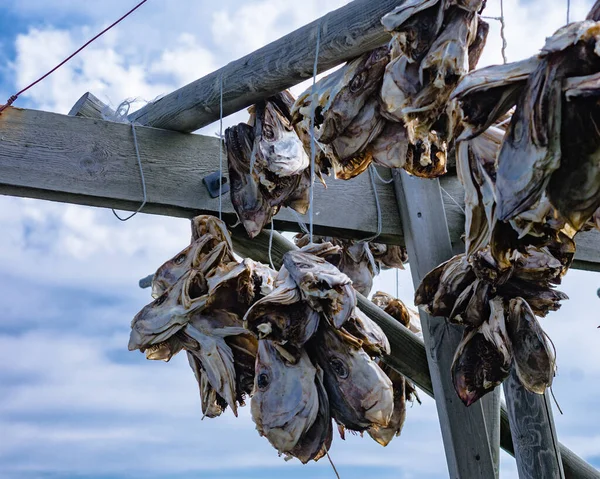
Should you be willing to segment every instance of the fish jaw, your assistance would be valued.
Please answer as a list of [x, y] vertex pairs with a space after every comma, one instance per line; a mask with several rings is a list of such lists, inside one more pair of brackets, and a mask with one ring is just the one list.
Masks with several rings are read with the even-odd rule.
[[266, 340], [259, 340], [258, 351], [255, 369], [255, 376], [254, 393], [251, 400], [251, 409], [252, 417], [260, 434], [265, 436], [278, 451], [282, 453], [289, 452], [298, 442], [303, 434], [310, 429], [317, 417], [319, 409], [319, 398], [315, 380], [317, 371], [310, 361], [305, 351], [301, 350], [300, 356], [295, 364], [287, 362], [279, 353], [273, 342]]

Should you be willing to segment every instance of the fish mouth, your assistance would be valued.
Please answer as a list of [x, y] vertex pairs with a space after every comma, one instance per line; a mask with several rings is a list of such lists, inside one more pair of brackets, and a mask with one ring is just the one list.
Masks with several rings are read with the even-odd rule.
[[388, 427], [393, 411], [393, 395], [388, 387], [380, 384], [363, 402], [362, 404], [365, 410], [364, 416], [373, 426]]
[[157, 344], [150, 346], [142, 351], [145, 355], [147, 360], [163, 360], [167, 363], [173, 356], [173, 352], [171, 348], [167, 342], [164, 341]]

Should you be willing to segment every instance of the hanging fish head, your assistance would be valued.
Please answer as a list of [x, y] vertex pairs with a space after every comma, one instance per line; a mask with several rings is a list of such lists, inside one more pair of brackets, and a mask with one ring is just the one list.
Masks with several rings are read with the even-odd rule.
[[269, 170], [279, 176], [297, 175], [309, 166], [309, 159], [300, 140], [291, 123], [291, 115], [290, 110], [295, 100], [287, 90], [268, 99], [263, 110], [262, 118], [255, 121], [261, 121], [260, 136], [256, 139], [258, 143], [257, 153], [262, 156]]
[[315, 123], [315, 136], [318, 141], [326, 144], [331, 142], [340, 135], [357, 115], [367, 100], [380, 86], [384, 71], [389, 59], [389, 46], [384, 46], [372, 50], [349, 62], [341, 68], [316, 83], [314, 97], [312, 86], [299, 96], [292, 111], [293, 123], [299, 123], [303, 117], [310, 118], [314, 107]]
[[319, 394], [315, 382], [317, 370], [312, 364], [305, 351], [300, 349], [300, 355], [295, 364], [291, 363], [281, 355], [276, 344], [267, 340], [260, 340], [256, 359], [254, 391], [251, 401], [251, 409], [252, 417], [260, 434], [267, 437], [269, 441], [279, 452], [284, 453], [294, 448], [303, 434], [308, 431], [315, 421], [319, 410]]
[[391, 381], [374, 361], [361, 349], [361, 343], [349, 335], [339, 332], [328, 326], [323, 326], [312, 347], [319, 365], [324, 371], [325, 384], [330, 400], [332, 414], [336, 421], [353, 430], [362, 431], [374, 426], [387, 426], [393, 413], [393, 390]]
[[250, 161], [254, 139], [254, 133], [252, 127], [246, 124], [241, 124], [229, 128], [225, 131], [230, 183], [231, 181], [230, 193], [233, 206], [244, 227], [251, 238], [255, 237], [270, 220], [276, 211], [269, 204], [259, 188], [259, 182], [256, 170], [250, 173]]
[[184, 275], [170, 288], [152, 302], [144, 307], [132, 320], [130, 338], [128, 346], [129, 350], [139, 349], [143, 352], [152, 345], [158, 345], [169, 338], [187, 324], [190, 312], [203, 307], [206, 303], [206, 298], [198, 291], [196, 295], [192, 290], [193, 300], [188, 302], [189, 307], [185, 307], [184, 290], [193, 287], [201, 287], [190, 277], [192, 270]]

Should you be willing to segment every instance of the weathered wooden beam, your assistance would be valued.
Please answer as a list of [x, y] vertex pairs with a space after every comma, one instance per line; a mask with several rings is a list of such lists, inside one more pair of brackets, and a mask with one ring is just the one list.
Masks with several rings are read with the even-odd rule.
[[[137, 210], [142, 200], [142, 187], [130, 125], [31, 110], [8, 108], [0, 117], [0, 194], [19, 196], [130, 210]], [[218, 198], [211, 198], [202, 182], [204, 177], [218, 169], [219, 139], [136, 126], [137, 137], [145, 179], [148, 201], [142, 212], [190, 218], [199, 213], [217, 214], [219, 206]], [[327, 190], [320, 184], [315, 185], [315, 233], [363, 238], [377, 232], [377, 211], [371, 184], [367, 174], [346, 182], [329, 180]], [[401, 243], [401, 227], [393, 209], [395, 204], [394, 193], [390, 185], [378, 185], [378, 193], [383, 215], [382, 241]], [[300, 231], [296, 216], [285, 208], [275, 218], [276, 229]], [[223, 197], [223, 216], [230, 225], [237, 221], [229, 195]], [[348, 216], [341, 211], [352, 211]]]
[[542, 395], [531, 393], [524, 388], [513, 369], [510, 375], [503, 383], [508, 414], [519, 478], [524, 479], [534, 479], [538, 478], [561, 479], [565, 477], [554, 424], [550, 400], [547, 392]]
[[[436, 399], [438, 414], [450, 477], [454, 478], [497, 477], [497, 468], [494, 464], [481, 401], [467, 408], [456, 396], [450, 373], [455, 352], [462, 337], [462, 328], [448, 323], [444, 318], [434, 317], [420, 310], [421, 323], [430, 372]], [[403, 171], [396, 170], [393, 175], [401, 221], [404, 227], [406, 245], [411, 265], [410, 269], [415, 287], [419, 285], [424, 276], [435, 267], [452, 257], [453, 253], [442, 198], [439, 180], [426, 180], [411, 176]]]
[[114, 111], [112, 110], [100, 100], [91, 93], [87, 92], [77, 101], [68, 114], [70, 116], [76, 116], [88, 118], [103, 119], [107, 116], [114, 114]]
[[[8, 108], [0, 117], [0, 194], [26, 197], [135, 211], [142, 200], [141, 184], [130, 126], [106, 121], [72, 117], [39, 111]], [[218, 139], [197, 135], [181, 134], [152, 128], [136, 127], [149, 200], [142, 212], [180, 217], [191, 217], [199, 213], [215, 214], [218, 210], [218, 199], [211, 198], [201, 181], [203, 177], [219, 169]], [[377, 232], [377, 212], [369, 176], [365, 174], [347, 182], [328, 178], [326, 190], [318, 183], [315, 188], [315, 233], [334, 236], [364, 238]], [[464, 204], [462, 187], [455, 176], [445, 176], [439, 181], [444, 190], [443, 200], [454, 253], [463, 251], [464, 216], [460, 208]], [[394, 244], [404, 244], [401, 225], [396, 210], [395, 194], [392, 186], [376, 183], [381, 206], [383, 229], [379, 241]], [[600, 232], [593, 231], [578, 234], [574, 268], [600, 271]], [[296, 216], [285, 208], [275, 218], [275, 225], [278, 230], [299, 231]], [[223, 199], [224, 218], [230, 225], [237, 221], [227, 194]], [[389, 172], [381, 170], [382, 176], [389, 177]], [[341, 210], [353, 213], [341, 215]]]
[[[402, 374], [414, 381], [417, 386], [427, 394], [434, 398], [434, 393], [423, 340], [418, 337], [380, 309], [363, 296], [357, 293], [358, 305], [365, 314], [382, 327], [390, 342], [393, 352], [385, 358], [385, 362]], [[268, 264], [269, 233], [263, 232], [251, 241], [240, 228], [235, 228], [232, 237], [235, 251], [242, 255]], [[600, 472], [593, 467], [565, 446], [559, 443], [566, 479], [600, 479]], [[298, 248], [279, 233], [274, 233], [273, 237], [271, 255], [275, 267], [280, 268], [283, 256], [286, 252]], [[514, 447], [511, 434], [507, 409], [502, 405], [501, 409], [500, 432], [500, 444], [505, 451], [514, 456]]]
[[320, 28], [321, 33], [318, 68], [322, 72], [387, 42], [391, 37], [384, 31], [380, 21], [381, 17], [399, 5], [404, 0], [354, 0], [348, 4], [318, 19], [240, 59], [232, 62], [220, 69], [169, 94], [131, 114], [129, 118], [145, 125], [184, 132], [194, 131], [219, 119], [220, 79], [223, 78], [223, 115], [229, 115], [296, 84], [312, 76], [317, 33]]

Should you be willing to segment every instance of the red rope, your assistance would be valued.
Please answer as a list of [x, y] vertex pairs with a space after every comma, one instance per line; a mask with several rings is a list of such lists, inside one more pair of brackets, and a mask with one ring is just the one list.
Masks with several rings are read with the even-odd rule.
[[17, 98], [23, 93], [47, 77], [66, 63], [98, 38], [118, 24], [149, 0], [143, 0], [124, 15], [99, 33], [91, 39], [51, 70], [35, 81], [8, 99], [6, 104], [0, 106], [0, 114], [8, 107], [12, 105]]

